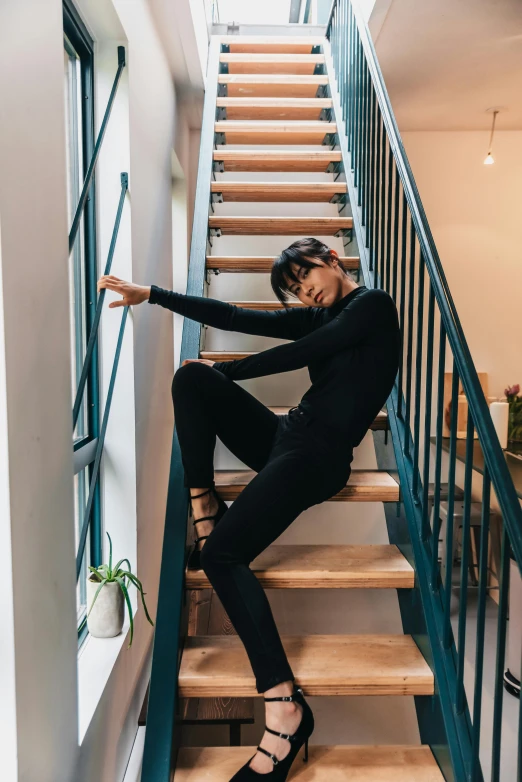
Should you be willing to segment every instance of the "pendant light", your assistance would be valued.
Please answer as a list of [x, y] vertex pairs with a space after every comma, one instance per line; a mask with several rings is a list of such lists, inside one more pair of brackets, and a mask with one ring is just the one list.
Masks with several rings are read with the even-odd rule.
[[492, 155], [492, 147], [494, 135], [496, 121], [496, 117], [500, 110], [499, 108], [491, 108], [486, 111], [493, 114], [493, 116], [487, 156], [484, 160], [484, 165], [493, 165], [495, 161]]

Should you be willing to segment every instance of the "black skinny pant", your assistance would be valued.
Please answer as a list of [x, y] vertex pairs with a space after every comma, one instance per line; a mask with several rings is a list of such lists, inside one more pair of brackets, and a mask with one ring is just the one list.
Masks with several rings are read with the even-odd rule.
[[234, 501], [206, 541], [201, 553], [202, 566], [246, 649], [256, 680], [256, 690], [260, 693], [294, 677], [281, 642], [268, 600], [249, 564], [279, 536], [304, 509], [329, 499], [343, 488], [350, 474], [353, 450], [349, 443], [331, 444], [336, 435], [306, 413], [296, 410], [279, 417], [243, 388], [209, 365], [192, 362], [179, 368], [175, 374], [172, 388], [176, 425], [185, 473], [185, 486], [196, 489], [214, 486], [214, 452], [217, 436], [240, 460], [257, 473]]

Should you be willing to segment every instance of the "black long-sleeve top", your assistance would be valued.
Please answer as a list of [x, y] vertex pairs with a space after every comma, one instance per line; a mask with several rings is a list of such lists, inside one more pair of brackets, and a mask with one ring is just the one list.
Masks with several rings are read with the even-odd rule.
[[303, 396], [299, 406], [332, 429], [332, 438], [337, 435], [354, 446], [358, 445], [389, 396], [398, 370], [400, 343], [400, 333], [397, 311], [391, 296], [384, 291], [360, 285], [328, 308], [300, 307], [269, 311], [247, 309], [215, 299], [187, 295], [165, 290], [152, 285], [149, 302], [159, 305], [204, 324], [224, 330], [292, 340], [287, 344], [282, 344], [242, 359], [214, 363], [214, 367], [233, 380], [243, 380], [308, 367], [311, 385]]

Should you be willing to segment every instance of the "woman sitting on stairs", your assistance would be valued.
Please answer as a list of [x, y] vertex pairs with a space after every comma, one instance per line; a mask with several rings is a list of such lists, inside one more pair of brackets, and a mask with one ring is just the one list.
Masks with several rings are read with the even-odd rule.
[[[360, 443], [389, 396], [398, 371], [400, 335], [397, 311], [393, 300], [386, 292], [360, 285], [343, 269], [336, 252], [314, 239], [297, 240], [274, 261], [270, 283], [284, 310], [264, 311], [241, 308], [222, 301], [128, 283], [113, 276], [102, 277], [97, 286], [120, 293], [124, 299], [112, 302], [109, 307], [139, 304], [148, 300], [206, 325], [224, 330], [292, 340], [251, 356], [233, 361], [186, 359], [175, 374], [172, 387], [176, 427], [198, 536], [187, 567], [203, 568], [244, 645], [256, 679], [256, 691], [265, 695], [267, 729], [255, 755], [232, 778], [237, 782], [261, 778], [283, 782], [299, 749], [305, 743], [305, 760], [314, 722], [312, 712], [295, 682], [265, 593], [249, 566], [305, 509], [330, 499], [344, 488], [350, 475], [354, 447]], [[284, 415], [277, 415], [234, 381], [297, 370], [308, 366], [311, 384], [299, 404]], [[213, 462], [216, 437], [256, 474], [229, 507], [215, 491]], [[288, 292], [300, 300], [305, 307], [287, 307]]]

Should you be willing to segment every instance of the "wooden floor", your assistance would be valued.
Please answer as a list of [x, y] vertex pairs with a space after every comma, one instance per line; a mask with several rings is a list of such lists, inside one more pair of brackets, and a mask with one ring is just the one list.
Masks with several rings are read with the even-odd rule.
[[[425, 746], [398, 746], [310, 746], [308, 763], [301, 762], [302, 749], [294, 762], [289, 779], [293, 782], [443, 782], [444, 778], [429, 747]], [[181, 748], [173, 782], [228, 782], [238, 769], [255, 754], [255, 747], [209, 747], [205, 748]]]
[[[332, 635], [282, 636], [282, 642], [297, 682], [306, 695], [340, 696], [379, 695], [432, 695], [434, 690], [433, 673], [412, 638], [406, 635]], [[181, 697], [259, 697], [248, 657], [239, 636], [198, 636], [186, 638], [179, 675], [179, 692]]]

